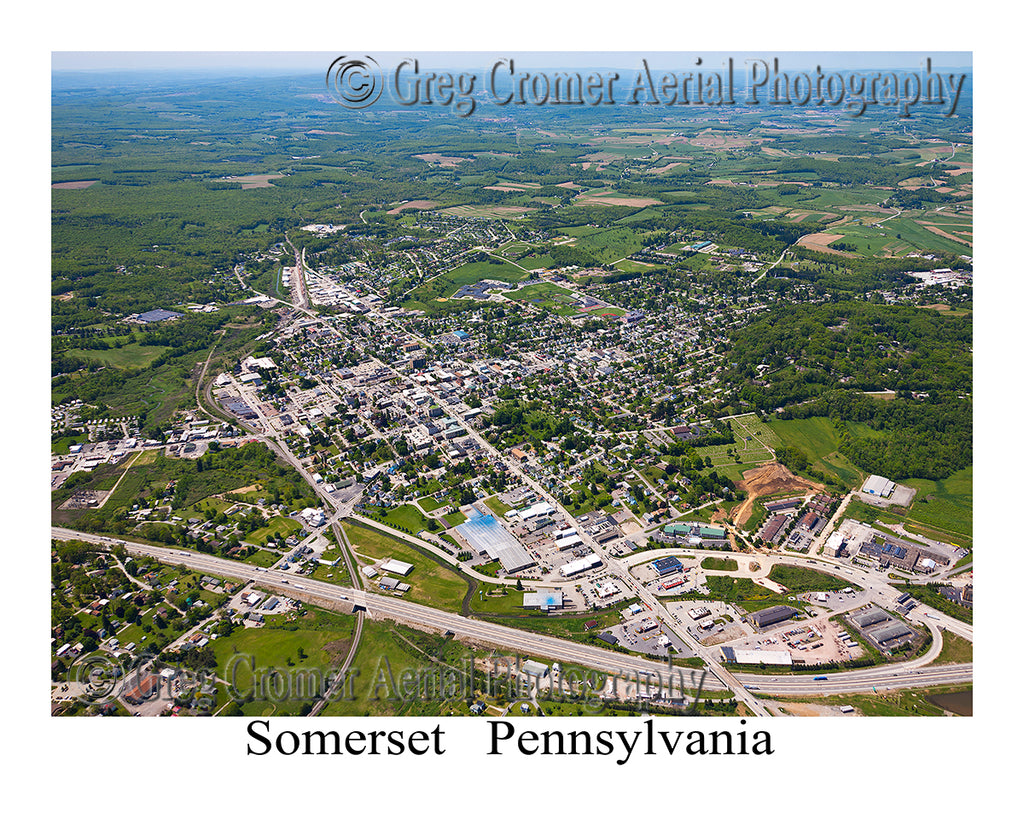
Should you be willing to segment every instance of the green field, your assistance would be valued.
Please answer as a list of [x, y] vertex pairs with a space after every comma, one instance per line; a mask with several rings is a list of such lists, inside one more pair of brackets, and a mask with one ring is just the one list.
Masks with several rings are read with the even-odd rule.
[[932, 481], [921, 479], [909, 479], [901, 482], [918, 490], [913, 503], [906, 515], [907, 520], [917, 522], [929, 528], [971, 538], [973, 517], [973, 467], [968, 467], [953, 474], [944, 480]]
[[773, 567], [769, 573], [768, 578], [787, 588], [789, 592], [796, 594], [811, 591], [834, 591], [848, 586], [858, 588], [853, 584], [837, 576], [805, 568], [780, 564]]
[[[769, 426], [781, 445], [796, 447], [807, 455], [814, 469], [835, 475], [845, 486], [853, 488], [867, 476], [838, 451], [840, 441], [834, 425], [830, 419], [825, 417], [810, 417], [805, 419], [773, 420]], [[880, 437], [880, 433], [861, 423], [851, 422], [846, 425], [851, 435], [859, 437]]]
[[343, 527], [345, 534], [353, 548], [364, 560], [376, 561], [391, 558], [410, 563], [415, 567], [409, 575], [401, 580], [413, 587], [404, 596], [408, 600], [452, 611], [461, 611], [462, 601], [469, 589], [467, 581], [453, 570], [441, 565], [434, 557], [418, 551], [411, 546], [381, 531], [364, 526], [344, 522]]
[[275, 516], [268, 521], [266, 526], [255, 531], [246, 537], [247, 541], [260, 545], [264, 545], [269, 537], [277, 538], [282, 537], [286, 538], [299, 532], [303, 528], [300, 523], [290, 518]]
[[588, 226], [561, 229], [561, 234], [577, 237], [573, 247], [589, 252], [601, 265], [617, 261], [641, 249], [642, 245], [633, 229], [626, 227], [600, 228]]
[[[287, 676], [300, 672], [325, 674], [346, 657], [354, 631], [354, 616], [311, 608], [305, 616], [290, 615], [268, 616], [262, 628], [238, 628], [229, 635], [213, 639], [210, 644], [216, 658], [218, 677], [234, 684], [234, 690], [241, 695], [249, 693], [260, 676], [270, 676], [272, 668], [279, 670]], [[269, 697], [260, 697], [257, 689], [251, 701], [242, 703], [242, 712], [247, 716], [297, 715], [303, 705], [312, 699], [306, 696], [290, 697], [281, 702], [275, 702]], [[257, 672], [256, 678], [251, 672], [254, 666]]]
[[705, 557], [700, 564], [701, 568], [717, 571], [734, 571], [738, 570], [738, 565], [736, 560], [729, 558]]
[[928, 701], [927, 697], [942, 693], [951, 693], [957, 691], [972, 690], [972, 687], [957, 686], [937, 689], [919, 689], [862, 694], [848, 694], [811, 698], [771, 698], [784, 706], [788, 702], [816, 703], [835, 706], [848, 705], [852, 706], [866, 716], [940, 716], [944, 713], [942, 709]]
[[935, 665], [962, 663], [969, 663], [973, 661], [973, 643], [954, 633], [947, 631], [943, 631], [942, 636], [943, 647], [933, 663]]
[[69, 349], [67, 353], [85, 359], [98, 361], [105, 365], [123, 369], [148, 367], [153, 361], [170, 348], [166, 347], [133, 343], [122, 347], [105, 350], [81, 349]]

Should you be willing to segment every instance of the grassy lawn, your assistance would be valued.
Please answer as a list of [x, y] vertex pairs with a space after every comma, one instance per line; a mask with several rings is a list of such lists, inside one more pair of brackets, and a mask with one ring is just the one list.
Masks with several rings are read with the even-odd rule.
[[[415, 716], [459, 714], [467, 713], [465, 699], [447, 699], [428, 690], [426, 685], [401, 693], [403, 674], [410, 680], [415, 675], [427, 681], [432, 673], [453, 668], [462, 668], [461, 658], [469, 655], [469, 650], [461, 644], [390, 622], [366, 619], [364, 623], [360, 643], [351, 667], [359, 670], [359, 676], [352, 681], [352, 698], [340, 698], [326, 707], [322, 713], [326, 716], [367, 716], [390, 715]], [[432, 661], [430, 657], [440, 657], [441, 661]]]
[[418, 551], [410, 545], [396, 539], [381, 531], [345, 522], [343, 526], [346, 535], [356, 552], [365, 560], [375, 561], [391, 558], [410, 563], [416, 568], [401, 581], [413, 586], [404, 596], [408, 600], [452, 611], [461, 611], [461, 603], [468, 590], [468, 582], [453, 570], [442, 565], [434, 557]]
[[263, 567], [268, 567], [272, 565], [281, 558], [281, 555], [271, 551], [262, 549], [258, 549], [251, 555], [245, 558], [243, 562], [253, 565]]
[[[632, 600], [616, 604], [614, 608], [601, 611], [567, 615], [550, 615], [538, 612], [522, 614], [510, 617], [488, 618], [501, 624], [547, 635], [584, 642], [594, 642], [601, 631], [621, 622], [621, 612]], [[509, 592], [514, 602], [517, 597], [521, 605], [520, 592]], [[584, 624], [591, 621], [597, 621], [597, 626], [588, 630]], [[603, 642], [596, 643], [605, 646]]]
[[[845, 456], [838, 452], [840, 442], [835, 428], [830, 419], [822, 417], [812, 417], [804, 419], [773, 420], [770, 427], [781, 444], [796, 447], [805, 453], [812, 462], [812, 467], [833, 474], [847, 486], [852, 487], [862, 481], [865, 474], [850, 462]], [[858, 437], [878, 437], [879, 433], [864, 424], [851, 423], [846, 426], [851, 433]]]
[[138, 368], [144, 368], [150, 365], [153, 361], [170, 348], [162, 346], [152, 346], [133, 343], [122, 347], [106, 350], [76, 349], [68, 350], [69, 354], [85, 359], [97, 361], [107, 366], [111, 366], [119, 369]]
[[824, 704], [837, 706], [850, 705], [866, 716], [942, 716], [943, 710], [928, 701], [928, 697], [943, 693], [972, 690], [973, 686], [958, 686], [935, 689], [919, 689], [881, 692], [870, 694], [849, 693], [815, 698], [791, 698], [773, 697], [772, 699], [783, 704], [787, 702]]
[[935, 665], [969, 663], [973, 661], [973, 643], [954, 633], [947, 631], [943, 631], [942, 636], [943, 647], [933, 664]]
[[782, 565], [775, 565], [769, 573], [768, 578], [784, 586], [792, 593], [796, 594], [811, 591], [830, 591], [848, 587], [855, 587], [849, 581], [829, 574], [801, 567]]
[[432, 512], [448, 504], [437, 501], [434, 497], [429, 496], [418, 499], [417, 503], [424, 512]]
[[412, 504], [405, 504], [397, 507], [385, 510], [371, 509], [366, 510], [369, 515], [392, 527], [404, 530], [410, 533], [415, 534], [421, 530], [429, 528], [430, 519], [424, 516], [422, 512]]
[[275, 516], [268, 521], [267, 525], [253, 532], [244, 539], [258, 545], [264, 545], [268, 538], [272, 536], [276, 539], [280, 537], [286, 538], [297, 533], [303, 528], [301, 524], [290, 518]]
[[738, 565], [736, 560], [729, 558], [705, 557], [700, 564], [702, 568], [719, 571], [734, 571], [738, 570]]
[[477, 591], [473, 596], [470, 603], [471, 611], [482, 614], [523, 614], [522, 604], [523, 592], [508, 587], [504, 585], [494, 585], [481, 583]]
[[910, 479], [901, 482], [918, 490], [915, 499], [906, 515], [907, 521], [914, 521], [928, 528], [970, 538], [972, 534], [973, 510], [973, 467], [967, 467], [940, 481], [932, 481], [921, 479]]
[[443, 517], [444, 521], [449, 528], [460, 525], [466, 521], [467, 519], [465, 514], [459, 511], [455, 511]]
[[[212, 640], [210, 644], [216, 657], [218, 676], [231, 682], [233, 671], [236, 690], [243, 694], [253, 686], [252, 662], [258, 672], [277, 668], [287, 675], [299, 671], [327, 673], [330, 668], [337, 665], [347, 654], [354, 631], [354, 616], [310, 608], [305, 616], [288, 615], [270, 616], [262, 628], [238, 628], [229, 635]], [[278, 703], [256, 697], [250, 702], [243, 704], [242, 709], [246, 716], [295, 715], [310, 698], [297, 696]]]

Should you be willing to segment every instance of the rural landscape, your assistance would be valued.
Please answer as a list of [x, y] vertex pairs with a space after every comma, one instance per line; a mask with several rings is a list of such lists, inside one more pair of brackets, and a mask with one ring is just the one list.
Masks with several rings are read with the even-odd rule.
[[713, 716], [971, 716], [973, 704], [973, 115], [970, 65], [957, 112], [871, 108], [859, 116], [824, 106], [483, 106], [471, 116], [382, 99], [359, 111], [337, 104], [321, 73], [262, 76], [53, 72], [51, 96], [51, 713], [56, 716], [562, 716], [695, 714]]

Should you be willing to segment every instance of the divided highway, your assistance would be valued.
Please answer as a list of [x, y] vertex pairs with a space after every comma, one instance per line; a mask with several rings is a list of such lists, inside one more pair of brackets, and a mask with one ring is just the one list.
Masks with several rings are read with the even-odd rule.
[[[369, 613], [455, 634], [469, 640], [532, 656], [545, 657], [627, 677], [660, 673], [664, 677], [668, 669], [667, 664], [470, 618], [387, 596], [344, 587], [200, 553], [164, 548], [52, 526], [51, 534], [54, 539], [65, 540], [75, 539], [107, 546], [122, 545], [130, 552], [212, 574], [256, 582], [279, 592], [327, 604], [347, 603], [365, 607]], [[959, 664], [922, 669], [911, 661], [882, 667], [826, 674], [827, 680], [815, 681], [811, 675], [786, 675], [772, 676], [738, 673], [731, 676], [744, 686], [756, 686], [759, 693], [794, 696], [944, 685], [972, 681], [973, 664]], [[704, 688], [720, 690], [731, 687], [709, 674]], [[691, 669], [682, 669], [683, 679], [688, 682], [700, 676]]]

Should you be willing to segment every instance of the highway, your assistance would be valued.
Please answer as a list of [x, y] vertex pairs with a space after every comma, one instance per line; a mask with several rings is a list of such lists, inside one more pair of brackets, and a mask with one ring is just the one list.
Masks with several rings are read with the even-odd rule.
[[[170, 549], [52, 526], [51, 537], [62, 540], [76, 539], [108, 546], [119, 544], [131, 552], [207, 573], [250, 581], [282, 593], [329, 605], [343, 603], [362, 606], [371, 614], [451, 633], [468, 640], [531, 656], [577, 664], [623, 677], [667, 672], [667, 664], [470, 618], [380, 594], [370, 593], [199, 553]], [[761, 696], [770, 694], [796, 696], [902, 688], [971, 682], [973, 664], [959, 664], [924, 670], [909, 662], [880, 667], [826, 674], [827, 681], [815, 681], [811, 674], [771, 676], [743, 673], [729, 675], [728, 685], [710, 675], [703, 686], [708, 689], [741, 688], [744, 701], [755, 698], [743, 686], [756, 685]], [[682, 669], [683, 679], [688, 682], [700, 674], [689, 669]], [[765, 710], [759, 703], [758, 714]]]

